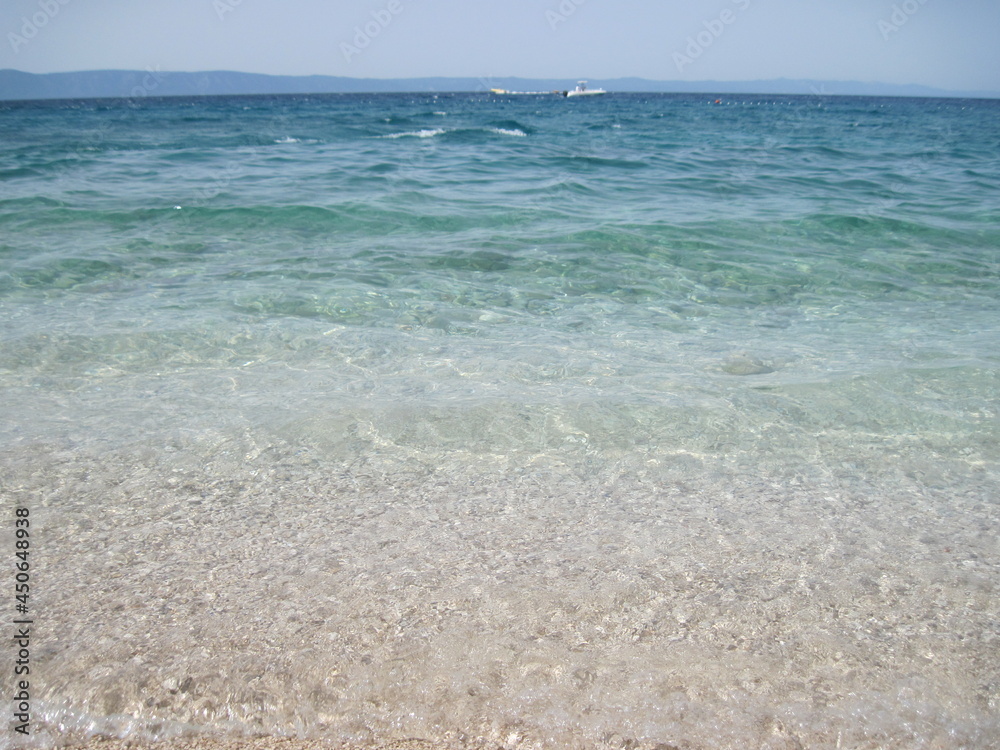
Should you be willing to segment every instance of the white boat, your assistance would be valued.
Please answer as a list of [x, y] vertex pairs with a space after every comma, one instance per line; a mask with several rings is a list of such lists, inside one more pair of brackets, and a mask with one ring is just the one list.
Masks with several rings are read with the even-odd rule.
[[563, 95], [567, 97], [583, 96], [602, 95], [607, 93], [604, 89], [591, 89], [587, 88], [587, 81], [579, 81], [575, 89], [571, 91], [563, 92]]

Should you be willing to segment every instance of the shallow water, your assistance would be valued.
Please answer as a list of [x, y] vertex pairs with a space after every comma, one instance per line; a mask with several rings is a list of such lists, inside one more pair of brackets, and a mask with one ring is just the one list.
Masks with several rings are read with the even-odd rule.
[[30, 508], [33, 527], [34, 696], [37, 746], [97, 733], [150, 737], [217, 731], [381, 740], [410, 737], [517, 747], [995, 747], [1000, 735], [997, 404], [1000, 393], [1000, 121], [997, 102], [807, 97], [733, 98], [619, 94], [588, 101], [476, 94], [226, 98], [0, 104], [0, 369], [3, 502]]

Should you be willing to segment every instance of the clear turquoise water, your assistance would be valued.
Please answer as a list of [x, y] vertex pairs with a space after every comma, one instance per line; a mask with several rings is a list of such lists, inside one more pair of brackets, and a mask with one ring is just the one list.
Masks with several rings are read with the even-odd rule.
[[[34, 508], [41, 529], [38, 613], [51, 627], [37, 688], [47, 740], [69, 732], [167, 735], [219, 729], [354, 738], [467, 736], [514, 746], [687, 741], [739, 747], [795, 736], [810, 746], [934, 746], [945, 737], [980, 748], [999, 732], [996, 639], [1000, 328], [1000, 103], [994, 101], [767, 97], [615, 95], [583, 101], [479, 94], [219, 98], [0, 104], [0, 382], [5, 495]], [[111, 620], [119, 650], [94, 639], [78, 623]], [[264, 624], [291, 600], [319, 614]], [[782, 580], [790, 587], [779, 614], [764, 611]], [[867, 640], [858, 636], [872, 619], [894, 623]], [[95, 602], [78, 579], [81, 570], [106, 596]], [[809, 658], [770, 653], [794, 641]], [[173, 634], [199, 630], [200, 652]]]

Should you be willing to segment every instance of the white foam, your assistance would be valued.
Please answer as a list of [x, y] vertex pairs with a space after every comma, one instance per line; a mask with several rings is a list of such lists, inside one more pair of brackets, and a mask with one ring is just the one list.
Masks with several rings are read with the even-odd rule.
[[445, 129], [438, 128], [434, 129], [422, 129], [418, 131], [409, 131], [385, 135], [379, 137], [390, 139], [396, 139], [406, 137], [412, 137], [427, 138], [436, 136], [445, 133]]

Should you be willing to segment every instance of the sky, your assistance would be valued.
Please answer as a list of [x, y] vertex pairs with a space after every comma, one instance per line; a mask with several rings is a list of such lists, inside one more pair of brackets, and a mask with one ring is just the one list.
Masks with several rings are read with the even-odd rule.
[[460, 0], [0, 0], [0, 67], [36, 73], [110, 69], [169, 71], [229, 70], [267, 74], [399, 78], [440, 76], [604, 79], [633, 76], [655, 80], [730, 81], [784, 78], [919, 84], [952, 90], [1000, 91], [1000, 0]]

